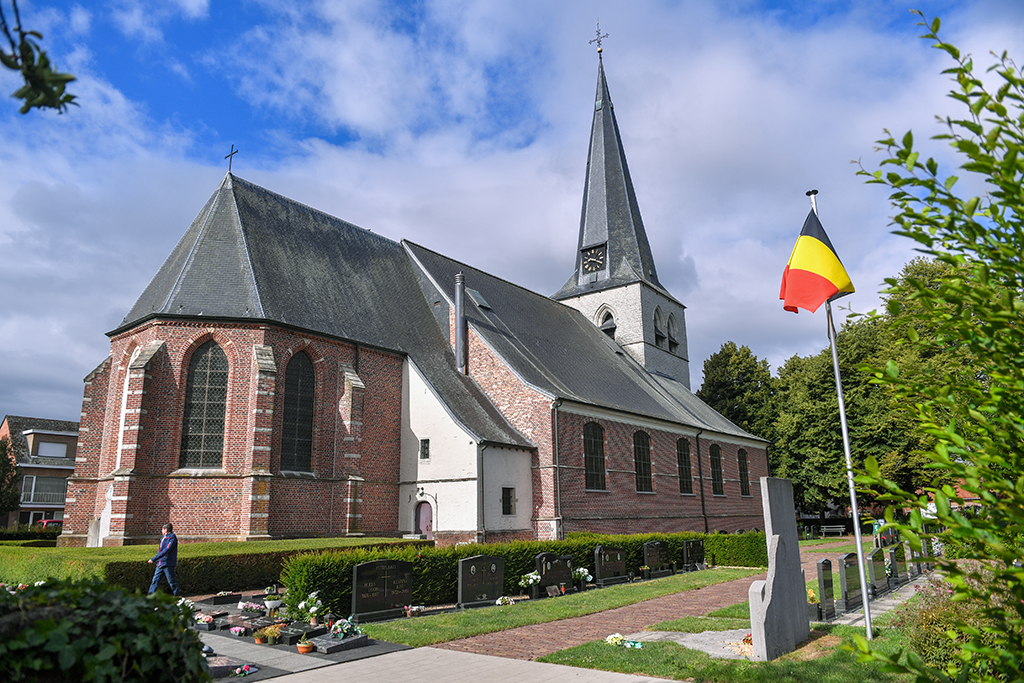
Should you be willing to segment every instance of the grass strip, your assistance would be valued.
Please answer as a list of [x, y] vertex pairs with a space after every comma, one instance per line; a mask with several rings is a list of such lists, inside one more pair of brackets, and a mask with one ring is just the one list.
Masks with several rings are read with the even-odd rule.
[[523, 601], [508, 607], [490, 607], [451, 613], [362, 625], [363, 630], [372, 638], [417, 647], [540, 623], [544, 623], [582, 616], [637, 603], [654, 598], [734, 580], [760, 573], [761, 569], [730, 568], [726, 569], [713, 569], [676, 575], [651, 581], [613, 586], [561, 597], [534, 601]]
[[[88, 548], [75, 547], [43, 548], [18, 545], [0, 545], [0, 582], [13, 583], [31, 583], [49, 577], [65, 579], [104, 578], [104, 568], [110, 562], [137, 561], [143, 563], [155, 554], [156, 542], [148, 545]], [[389, 543], [401, 543], [401, 539], [389, 538], [316, 538], [245, 542], [180, 543], [178, 553], [179, 562], [194, 558], [233, 555], [244, 555], [303, 550], [313, 551]]]
[[[739, 683], [871, 683], [901, 683], [912, 679], [882, 671], [879, 662], [858, 663], [856, 654], [843, 648], [852, 644], [853, 634], [864, 634], [864, 628], [839, 625], [816, 625], [814, 631], [822, 636], [800, 651], [788, 654], [770, 662], [718, 659], [671, 642], [644, 642], [642, 649], [630, 649], [608, 645], [601, 639], [542, 657], [538, 661], [592, 669], [680, 680]], [[875, 632], [874, 647], [893, 654], [900, 646], [900, 635], [892, 629], [880, 629]]]

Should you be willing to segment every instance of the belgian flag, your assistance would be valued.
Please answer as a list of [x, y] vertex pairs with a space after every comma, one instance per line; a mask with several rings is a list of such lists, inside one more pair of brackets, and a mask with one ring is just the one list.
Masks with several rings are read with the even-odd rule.
[[799, 307], [814, 313], [825, 301], [844, 296], [856, 290], [815, 213], [812, 208], [806, 219], [799, 237], [783, 274], [780, 293], [785, 309], [796, 313]]

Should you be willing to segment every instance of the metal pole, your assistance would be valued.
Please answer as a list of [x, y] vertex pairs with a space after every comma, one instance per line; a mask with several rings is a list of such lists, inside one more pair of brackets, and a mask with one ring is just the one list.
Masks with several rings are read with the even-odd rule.
[[[852, 507], [859, 578], [862, 590], [866, 635], [868, 641], [873, 639], [864, 559], [862, 549], [862, 542], [859, 513], [855, 487], [849, 438], [838, 356], [836, 336], [830, 301], [826, 301], [827, 326], [832, 355], [842, 434], [850, 498]], [[817, 190], [812, 190], [807, 193], [811, 200], [812, 210], [818, 215], [815, 198]]]

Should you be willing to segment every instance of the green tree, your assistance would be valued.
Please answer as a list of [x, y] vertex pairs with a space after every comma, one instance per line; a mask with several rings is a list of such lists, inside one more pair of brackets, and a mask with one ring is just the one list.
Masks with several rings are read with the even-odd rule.
[[42, 35], [35, 31], [23, 30], [17, 0], [10, 0], [12, 14], [14, 18], [14, 26], [9, 25], [0, 0], [0, 28], [10, 47], [10, 52], [0, 49], [0, 62], [9, 69], [20, 72], [25, 84], [13, 93], [14, 97], [25, 101], [19, 110], [23, 114], [27, 113], [33, 108], [52, 108], [61, 113], [66, 110], [69, 104], [75, 104], [75, 96], [65, 92], [66, 84], [77, 79], [72, 74], [56, 72], [46, 52], [41, 49], [37, 41], [42, 39]]
[[0, 517], [5, 517], [10, 512], [18, 509], [20, 505], [21, 485], [21, 474], [16, 465], [12, 446], [9, 440], [5, 437], [0, 439]]
[[741, 428], [757, 436], [771, 440], [772, 421], [769, 410], [773, 389], [773, 379], [768, 361], [758, 359], [746, 345], [738, 347], [735, 342], [729, 341], [722, 345], [721, 349], [706, 360], [703, 367], [704, 379], [701, 388], [696, 392], [696, 396]]
[[[966, 637], [959, 659], [942, 671], [928, 666], [912, 652], [905, 663], [873, 650], [862, 638], [857, 643], [864, 657], [887, 661], [891, 670], [913, 672], [918, 680], [1023, 681], [1024, 664], [1024, 568], [1018, 563], [1024, 555], [1024, 361], [1023, 299], [1024, 277], [1024, 75], [1006, 53], [996, 56], [990, 88], [974, 72], [974, 60], [938, 37], [939, 19], [924, 25], [926, 39], [953, 58], [954, 65], [946, 71], [956, 83], [949, 95], [963, 107], [956, 117], [943, 118], [947, 131], [936, 138], [947, 140], [962, 162], [960, 168], [986, 183], [985, 196], [960, 196], [954, 192], [958, 178], [941, 172], [934, 158], [921, 162], [912, 133], [879, 141], [888, 155], [876, 172], [861, 171], [872, 182], [890, 187], [896, 233], [917, 240], [923, 252], [949, 266], [951, 275], [931, 284], [913, 276], [888, 281], [897, 296], [889, 301], [889, 311], [905, 334], [905, 343], [926, 359], [955, 349], [971, 361], [971, 372], [935, 372], [921, 366], [903, 366], [894, 358], [870, 371], [874, 381], [892, 388], [901, 399], [914, 406], [916, 422], [933, 440], [929, 469], [958, 479], [963, 490], [982, 499], [982, 513], [968, 518], [950, 504], [962, 501], [951, 486], [928, 486], [924, 492], [910, 491], [884, 476], [876, 459], [868, 458], [859, 482], [872, 488], [890, 504], [886, 514], [891, 522], [895, 509], [910, 509], [909, 521], [895, 525], [918, 548], [930, 538], [930, 522], [939, 524], [981, 562], [971, 564], [941, 559], [939, 565], [953, 585], [955, 599], [976, 603], [990, 626], [956, 625]], [[934, 334], [920, 335], [919, 327], [934, 330]], [[934, 500], [934, 520], [926, 512]]]

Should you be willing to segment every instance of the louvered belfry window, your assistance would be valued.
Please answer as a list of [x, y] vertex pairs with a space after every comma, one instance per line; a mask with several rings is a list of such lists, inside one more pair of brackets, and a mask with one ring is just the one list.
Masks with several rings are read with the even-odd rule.
[[693, 489], [692, 468], [690, 450], [690, 444], [688, 439], [682, 438], [677, 441], [677, 454], [679, 477], [680, 494], [693, 494]]
[[639, 431], [634, 433], [634, 453], [635, 467], [636, 489], [639, 492], [653, 492], [653, 486], [651, 460], [650, 437], [646, 432]]
[[720, 446], [716, 444], [712, 444], [709, 450], [713, 490], [713, 495], [724, 495], [724, 483], [722, 467], [721, 452]]
[[587, 423], [583, 430], [585, 470], [585, 488], [592, 490], [606, 490], [605, 470], [604, 429], [598, 423]]
[[190, 361], [186, 386], [180, 460], [180, 468], [216, 468], [222, 466], [228, 375], [228, 362], [225, 352], [211, 339], [194, 352]]
[[293, 356], [286, 367], [281, 462], [281, 470], [311, 472], [311, 461], [314, 407], [315, 383], [314, 365], [307, 353], [300, 351]]

